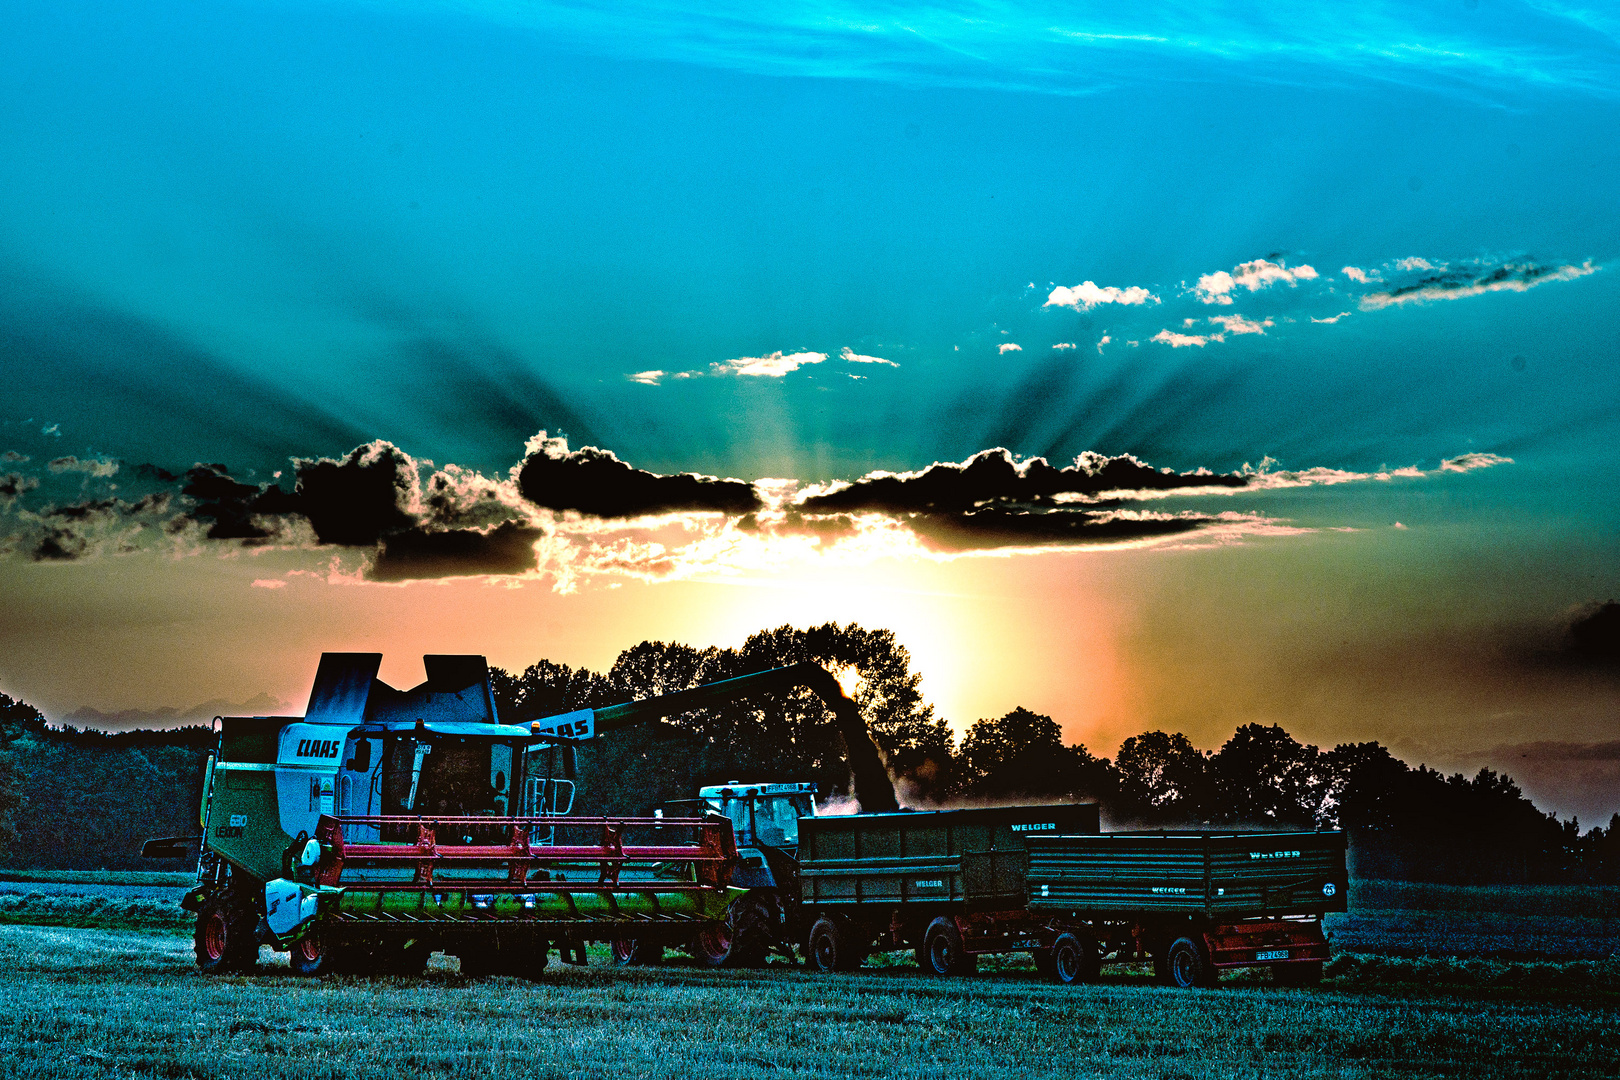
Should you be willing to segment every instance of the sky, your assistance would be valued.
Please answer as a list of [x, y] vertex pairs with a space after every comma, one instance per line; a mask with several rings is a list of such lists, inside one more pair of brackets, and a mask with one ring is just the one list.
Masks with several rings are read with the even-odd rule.
[[892, 629], [914, 657], [928, 698], [956, 728], [1025, 705], [1101, 755], [1144, 729], [1178, 730], [1212, 750], [1240, 723], [1277, 723], [1318, 746], [1378, 739], [1414, 765], [1508, 771], [1544, 807], [1593, 825], [1620, 809], [1620, 670], [1570, 651], [1570, 630], [1620, 593], [1620, 141], [1620, 20], [1600, 5], [1500, 0], [1269, 4], [550, 4], [487, 0], [9, 3], [0, 55], [0, 688], [61, 722], [129, 726], [237, 710], [300, 712], [321, 650], [384, 651], [383, 678], [414, 685], [423, 652], [476, 652], [509, 669], [543, 658], [601, 669], [644, 638], [730, 646], [759, 628], [837, 621]]

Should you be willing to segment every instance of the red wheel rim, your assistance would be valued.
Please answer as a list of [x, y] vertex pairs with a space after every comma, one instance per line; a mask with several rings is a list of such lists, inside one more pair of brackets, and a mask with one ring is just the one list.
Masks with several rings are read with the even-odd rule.
[[214, 910], [203, 924], [202, 944], [206, 958], [210, 961], [219, 961], [225, 954], [228, 930], [224, 914]]
[[615, 959], [623, 962], [631, 958], [636, 943], [632, 940], [617, 939], [612, 942], [612, 953]]
[[705, 953], [710, 957], [716, 959], [723, 959], [729, 954], [732, 938], [729, 926], [723, 924], [718, 926], [706, 929], [699, 933], [699, 943]]
[[301, 959], [310, 963], [318, 962], [322, 955], [322, 949], [318, 938], [312, 934], [305, 937], [294, 943], [293, 948]]

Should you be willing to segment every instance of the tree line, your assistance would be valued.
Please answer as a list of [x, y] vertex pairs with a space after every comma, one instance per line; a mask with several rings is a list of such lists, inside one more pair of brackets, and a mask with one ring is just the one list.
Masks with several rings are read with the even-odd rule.
[[[1125, 739], [1111, 760], [1065, 742], [1055, 720], [1022, 708], [972, 724], [960, 740], [924, 699], [908, 653], [889, 632], [831, 623], [807, 629], [784, 627], [757, 633], [733, 650], [648, 641], [623, 652], [605, 674], [542, 660], [517, 673], [491, 668], [492, 688], [502, 720], [512, 723], [679, 690], [803, 660], [827, 666], [849, 684], [906, 804], [920, 808], [1036, 801], [1096, 800], [1110, 828], [1342, 828], [1351, 835], [1353, 869], [1363, 876], [1440, 881], [1620, 881], [1620, 815], [1587, 832], [1538, 810], [1507, 776], [1483, 769], [1472, 778], [1405, 764], [1376, 742], [1317, 747], [1300, 743], [1277, 725], [1244, 724], [1216, 751], [1200, 751], [1183, 734], [1151, 731]], [[49, 727], [37, 710], [0, 694], [0, 847], [12, 867], [136, 867], [142, 838], [193, 833], [202, 764], [214, 738], [207, 728], [101, 734]], [[844, 747], [828, 712], [808, 690], [763, 695], [616, 732], [579, 747], [575, 814], [636, 814], [694, 794], [698, 785], [734, 780], [813, 780], [825, 796], [850, 794]]]

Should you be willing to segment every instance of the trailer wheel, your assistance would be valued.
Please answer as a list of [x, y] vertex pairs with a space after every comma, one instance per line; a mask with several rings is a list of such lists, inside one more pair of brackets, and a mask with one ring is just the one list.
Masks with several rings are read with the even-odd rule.
[[1170, 985], [1185, 988], [1214, 986], [1218, 977], [1201, 944], [1190, 937], [1181, 937], [1174, 940], [1166, 950], [1164, 967], [1165, 979]]
[[194, 936], [194, 951], [198, 968], [206, 974], [222, 974], [249, 970], [257, 963], [258, 947], [255, 913], [244, 905], [235, 903], [233, 894], [228, 892], [222, 896], [205, 902], [198, 914]]
[[1098, 973], [1099, 965], [1095, 943], [1089, 939], [1071, 932], [1064, 932], [1057, 937], [1047, 957], [1049, 966], [1048, 977], [1060, 984], [1067, 985], [1093, 980]]
[[918, 952], [918, 962], [926, 973], [941, 976], [973, 973], [977, 967], [976, 958], [965, 951], [961, 934], [953, 919], [942, 916], [935, 919], [929, 924]]
[[857, 945], [847, 923], [842, 920], [824, 915], [813, 924], [807, 938], [806, 955], [810, 967], [824, 973], [857, 970], [865, 958]]
[[1300, 987], [1314, 986], [1320, 983], [1323, 973], [1323, 961], [1303, 961], [1273, 965], [1271, 970], [1272, 978], [1277, 985]]
[[649, 966], [661, 963], [664, 957], [664, 946], [644, 939], [614, 939], [611, 944], [612, 961], [618, 966]]

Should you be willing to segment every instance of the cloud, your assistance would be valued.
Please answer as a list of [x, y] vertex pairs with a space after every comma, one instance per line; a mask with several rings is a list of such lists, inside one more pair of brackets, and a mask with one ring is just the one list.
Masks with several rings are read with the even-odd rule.
[[1088, 452], [1076, 458], [1074, 464], [1057, 469], [1038, 456], [1019, 463], [1007, 449], [994, 447], [959, 463], [942, 462], [912, 473], [873, 472], [857, 481], [811, 490], [796, 503], [802, 511], [818, 513], [860, 511], [910, 512], [943, 511], [959, 513], [978, 512], [992, 505], [1052, 505], [1059, 496], [1097, 497], [1105, 493], [1146, 489], [1160, 491], [1176, 487], [1243, 486], [1249, 481], [1241, 475], [1217, 475], [1202, 469], [1188, 474], [1156, 469], [1130, 455], [1110, 457]]
[[545, 530], [508, 522], [486, 531], [471, 529], [436, 531], [414, 529], [384, 537], [367, 577], [371, 580], [385, 582], [465, 576], [500, 575], [522, 575], [538, 570], [537, 543], [546, 536]]
[[522, 496], [534, 504], [556, 510], [573, 510], [601, 518], [620, 518], [680, 511], [704, 511], [741, 514], [760, 508], [762, 504], [750, 483], [695, 474], [662, 475], [636, 469], [618, 459], [612, 452], [590, 446], [571, 452], [564, 438], [548, 438], [544, 431], [530, 441], [526, 458], [512, 472]]
[[1395, 268], [1402, 271], [1429, 270], [1439, 269], [1433, 264], [1422, 257], [1406, 257], [1395, 260], [1393, 264]]
[[1346, 317], [1350, 316], [1352, 312], [1344, 311], [1333, 316], [1322, 318], [1311, 317], [1311, 323], [1328, 324], [1334, 324]]
[[1224, 342], [1224, 335], [1219, 334], [1205, 335], [1189, 335], [1163, 329], [1148, 340], [1167, 344], [1174, 348], [1188, 347], [1192, 346], [1203, 347], [1210, 341]]
[[1138, 305], [1157, 304], [1161, 301], [1147, 289], [1138, 285], [1122, 288], [1113, 286], [1101, 287], [1088, 280], [1072, 287], [1056, 286], [1042, 307], [1055, 306], [1067, 307], [1084, 312], [1103, 304]]
[[788, 354], [779, 350], [764, 356], [735, 358], [711, 366], [718, 372], [729, 372], [740, 376], [761, 377], [781, 377], [804, 366], [818, 364], [828, 359], [826, 353], [804, 351]]
[[1360, 299], [1361, 310], [1370, 311], [1415, 303], [1420, 304], [1442, 300], [1452, 300], [1503, 291], [1524, 292], [1533, 287], [1551, 282], [1574, 280], [1597, 272], [1601, 267], [1588, 260], [1580, 265], [1566, 264], [1556, 267], [1532, 263], [1502, 263], [1482, 273], [1461, 268], [1442, 270], [1396, 288], [1367, 294]]
[[251, 587], [267, 589], [278, 589], [286, 586], [286, 581], [283, 579], [256, 579], [251, 582]]
[[1354, 266], [1347, 265], [1342, 268], [1341, 273], [1351, 280], [1360, 283], [1366, 283], [1372, 280], [1376, 280], [1375, 276], [1371, 278], [1367, 272]]
[[1274, 322], [1270, 317], [1258, 322], [1236, 314], [1223, 316], [1219, 315], [1210, 317], [1208, 321], [1221, 326], [1226, 333], [1237, 335], [1252, 334], [1265, 334], [1265, 328], [1274, 326]]
[[1003, 355], [1009, 352], [1016, 351], [1022, 351], [1022, 347], [1014, 343], [1001, 343], [998, 347], [998, 353]]
[[106, 478], [117, 474], [121, 465], [117, 460], [98, 458], [80, 459], [72, 455], [49, 460], [47, 467], [52, 473], [80, 472], [94, 478]]
[[1443, 460], [1441, 464], [1441, 471], [1450, 472], [1468, 472], [1501, 464], [1512, 464], [1513, 459], [1492, 453], [1470, 452], [1457, 457]]
[[876, 356], [864, 355], [855, 353], [852, 348], [845, 346], [841, 351], [839, 355], [842, 360], [852, 363], [877, 364], [898, 367], [897, 362]]
[[1252, 293], [1280, 282], [1293, 286], [1299, 281], [1315, 279], [1318, 275], [1315, 269], [1307, 264], [1288, 269], [1283, 263], [1273, 263], [1263, 258], [1238, 265], [1232, 272], [1220, 271], [1199, 277], [1193, 291], [1204, 304], [1230, 305], [1234, 302], [1230, 294], [1236, 287], [1243, 287]]
[[11, 463], [24, 463], [31, 460], [31, 456], [15, 451], [9, 450], [0, 455], [0, 461]]
[[0, 499], [10, 501], [39, 486], [39, 481], [35, 478], [16, 472], [11, 472], [0, 476]]
[[59, 423], [51, 423], [41, 427], [41, 434], [58, 438], [62, 437]]
[[1052, 350], [1071, 350], [1077, 347], [1075, 343], [1066, 342], [1063, 342], [1052, 345]]
[[1103, 348], [1112, 341], [1111, 336], [1104, 334], [1099, 340], [1096, 345], [1096, 348], [1099, 355], [1103, 354]]
[[626, 378], [633, 382], [645, 385], [658, 385], [660, 381], [665, 375], [664, 371], [656, 369], [628, 374]]

